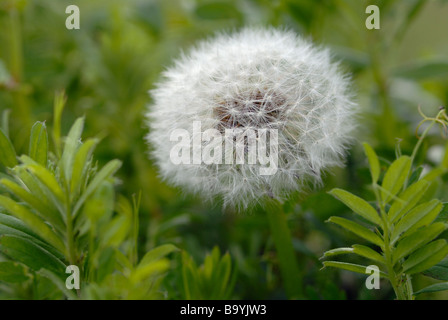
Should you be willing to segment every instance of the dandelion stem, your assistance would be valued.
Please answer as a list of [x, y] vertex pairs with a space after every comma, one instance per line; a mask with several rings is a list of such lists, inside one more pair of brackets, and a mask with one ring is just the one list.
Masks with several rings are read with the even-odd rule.
[[266, 210], [274, 243], [276, 248], [282, 277], [287, 296], [290, 298], [303, 298], [301, 273], [294, 253], [291, 234], [287, 224], [286, 216], [278, 202], [276, 204], [267, 207]]
[[14, 101], [15, 109], [20, 116], [19, 119], [21, 119], [23, 125], [27, 127], [31, 122], [31, 116], [29, 107], [25, 95], [23, 87], [23, 55], [22, 40], [20, 18], [18, 8], [12, 7], [9, 11], [9, 25], [10, 31], [9, 40], [10, 69], [13, 79], [15, 88], [12, 93]]

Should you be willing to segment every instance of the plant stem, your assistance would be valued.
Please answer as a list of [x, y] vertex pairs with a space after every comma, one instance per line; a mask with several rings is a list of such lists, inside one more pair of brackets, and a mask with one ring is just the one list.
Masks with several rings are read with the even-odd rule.
[[435, 123], [435, 121], [431, 121], [431, 122], [422, 134], [422, 135], [418, 140], [417, 144], [415, 146], [413, 151], [411, 155], [411, 164], [414, 162], [415, 158], [420, 147], [424, 139], [427, 135], [429, 131]]
[[67, 253], [69, 262], [72, 266], [76, 264], [76, 257], [74, 245], [74, 244], [73, 223], [71, 213], [68, 209], [67, 212]]
[[303, 292], [301, 274], [294, 252], [291, 234], [287, 224], [286, 216], [283, 211], [282, 208], [278, 202], [274, 203], [276, 205], [268, 206], [266, 210], [274, 243], [277, 251], [281, 273], [286, 293], [289, 298], [303, 298]]
[[[67, 195], [66, 215], [67, 219], [66, 218], [67, 232], [67, 257], [70, 265], [74, 265], [77, 266], [77, 261], [74, 238], [73, 227], [72, 213], [70, 209], [70, 205], [68, 200], [69, 196]], [[78, 298], [80, 297], [80, 289], [76, 289]]]
[[377, 196], [378, 203], [380, 203], [381, 218], [383, 223], [382, 230], [383, 228], [384, 248], [384, 253], [386, 262], [386, 266], [390, 282], [393, 288], [395, 293], [398, 300], [403, 300], [402, 294], [398, 287], [397, 282], [397, 277], [393, 265], [391, 252], [390, 243], [389, 226], [386, 213], [385, 212], [384, 205], [381, 200]]
[[10, 39], [9, 44], [10, 68], [11, 74], [16, 87], [12, 93], [14, 101], [14, 109], [20, 114], [20, 118], [23, 126], [28, 127], [31, 122], [31, 114], [25, 96], [23, 82], [23, 53], [22, 42], [21, 27], [18, 9], [13, 6], [9, 11], [9, 26], [10, 30], [9, 39]]

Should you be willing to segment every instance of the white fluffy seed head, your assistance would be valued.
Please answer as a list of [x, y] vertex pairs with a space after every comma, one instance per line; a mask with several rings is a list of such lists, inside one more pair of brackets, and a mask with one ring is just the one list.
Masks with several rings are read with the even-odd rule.
[[[292, 191], [301, 190], [305, 183], [317, 184], [321, 182], [321, 172], [329, 167], [342, 165], [343, 156], [352, 139], [356, 105], [351, 99], [348, 79], [338, 69], [338, 65], [332, 62], [328, 50], [316, 47], [312, 43], [290, 31], [274, 29], [258, 29], [248, 28], [233, 34], [222, 34], [202, 43], [178, 60], [164, 74], [164, 78], [151, 93], [153, 101], [146, 115], [150, 129], [147, 140], [152, 146], [152, 156], [159, 167], [161, 176], [172, 184], [197, 193], [208, 199], [222, 198], [225, 205], [244, 209], [265, 197], [284, 198]], [[185, 129], [191, 133], [194, 121], [200, 121], [202, 133], [208, 129], [215, 129], [223, 133], [228, 129], [274, 129], [278, 131], [277, 166], [276, 174], [260, 175], [260, 169], [267, 166], [260, 163], [226, 164], [174, 164], [169, 155], [177, 142], [170, 142], [172, 130]], [[187, 143], [193, 143], [194, 134]]]

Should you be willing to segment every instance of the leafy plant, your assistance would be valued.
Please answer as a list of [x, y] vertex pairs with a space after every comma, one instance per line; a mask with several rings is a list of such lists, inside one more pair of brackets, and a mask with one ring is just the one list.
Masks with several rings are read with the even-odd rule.
[[201, 300], [208, 299], [213, 300], [226, 299], [230, 299], [234, 288], [236, 277], [236, 272], [232, 268], [232, 264], [229, 252], [222, 256], [218, 247], [214, 247], [211, 253], [206, 256], [203, 265], [197, 266], [193, 259], [185, 251], [182, 255], [182, 275], [184, 294], [184, 298], [188, 300]]
[[[371, 203], [347, 191], [340, 189], [332, 189], [329, 193], [342, 202], [360, 217], [363, 222], [357, 222], [341, 217], [331, 217], [328, 221], [337, 225], [351, 232], [375, 246], [379, 251], [364, 245], [356, 244], [351, 247], [334, 249], [324, 253], [324, 258], [338, 256], [344, 254], [355, 254], [381, 266], [381, 276], [389, 280], [398, 299], [414, 299], [414, 294], [411, 280], [412, 275], [423, 272], [434, 266], [448, 255], [448, 245], [445, 239], [436, 239], [439, 235], [447, 229], [444, 204], [436, 199], [427, 200], [431, 195], [430, 190], [431, 182], [439, 175], [447, 171], [447, 163], [448, 151], [441, 166], [422, 176], [422, 167], [413, 168], [412, 164], [423, 139], [434, 124], [438, 123], [445, 127], [448, 119], [443, 107], [435, 118], [428, 118], [424, 116], [422, 122], [431, 121], [430, 126], [424, 131], [411, 156], [400, 155], [390, 165], [385, 172], [380, 183], [381, 171], [379, 158], [370, 145], [364, 142], [364, 149], [369, 163], [372, 182], [372, 189], [375, 196], [375, 202]], [[337, 261], [324, 261], [324, 267], [333, 267], [365, 274], [367, 266]], [[424, 289], [416, 293], [448, 289], [443, 285], [439, 285], [434, 288]]]
[[[11, 283], [32, 284], [40, 277], [47, 277], [69, 298], [150, 298], [161, 297], [159, 290], [162, 275], [170, 268], [170, 262], [165, 256], [178, 249], [171, 244], [158, 247], [148, 252], [138, 263], [138, 212], [140, 197], [135, 196], [132, 203], [123, 196], [116, 197], [114, 186], [117, 180], [114, 175], [121, 165], [120, 161], [114, 159], [101, 168], [94, 162], [92, 154], [100, 140], [96, 138], [80, 141], [85, 118], [77, 119], [64, 139], [60, 134], [60, 122], [65, 100], [64, 95], [60, 94], [55, 99], [53, 137], [55, 152], [50, 152], [47, 125], [43, 122], [36, 122], [32, 128], [28, 154], [18, 157], [6, 131], [0, 129], [0, 161], [5, 166], [7, 174], [1, 173], [0, 185], [3, 191], [0, 195], [0, 253], [6, 258], [0, 264], [0, 281]], [[81, 271], [82, 284], [76, 295], [65, 287], [67, 265], [77, 266]], [[38, 292], [32, 293], [39, 298]]]

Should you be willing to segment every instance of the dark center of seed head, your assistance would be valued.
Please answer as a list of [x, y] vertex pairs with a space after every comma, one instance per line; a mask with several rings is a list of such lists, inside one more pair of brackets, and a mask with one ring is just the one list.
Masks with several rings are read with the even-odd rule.
[[283, 98], [277, 94], [273, 93], [264, 93], [258, 91], [248, 96], [238, 96], [231, 100], [222, 100], [214, 109], [214, 114], [219, 120], [218, 129], [223, 132], [225, 129], [242, 128], [255, 128], [259, 129], [264, 128], [271, 128], [281, 118], [281, 109], [285, 102]]

